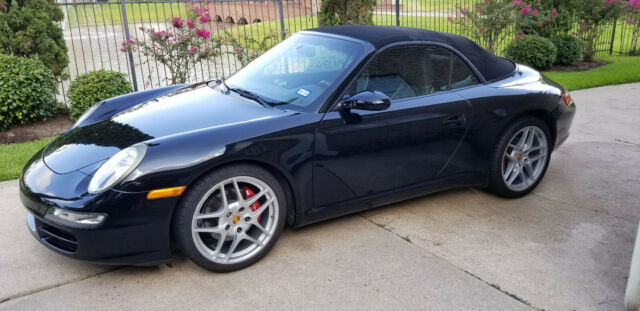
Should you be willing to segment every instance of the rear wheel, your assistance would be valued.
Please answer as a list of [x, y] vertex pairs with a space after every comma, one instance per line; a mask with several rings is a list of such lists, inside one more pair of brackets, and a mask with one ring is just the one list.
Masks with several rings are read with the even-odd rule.
[[174, 221], [174, 230], [179, 247], [195, 262], [206, 269], [218, 272], [227, 272], [247, 267], [260, 259], [272, 248], [284, 226], [286, 209], [283, 190], [277, 180], [265, 170], [258, 167], [243, 165], [225, 167], [208, 175], [197, 182], [191, 187], [179, 205]]
[[548, 126], [538, 118], [526, 117], [518, 120], [508, 127], [499, 140], [491, 160], [489, 188], [492, 192], [505, 197], [513, 198], [522, 197], [534, 189], [542, 179], [548, 166], [551, 148], [549, 146], [550, 139]]

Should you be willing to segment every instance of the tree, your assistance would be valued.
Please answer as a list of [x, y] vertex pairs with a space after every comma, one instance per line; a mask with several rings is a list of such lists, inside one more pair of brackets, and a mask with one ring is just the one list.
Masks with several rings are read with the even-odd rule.
[[320, 10], [318, 13], [318, 21], [321, 26], [341, 25], [350, 24], [356, 24], [373, 25], [373, 8], [375, 4], [375, 0], [351, 0], [347, 1], [343, 0], [324, 0]]
[[68, 64], [67, 50], [62, 31], [56, 22], [62, 21], [64, 17], [62, 10], [51, 0], [0, 0], [0, 52], [23, 57], [37, 56], [52, 71], [55, 76], [65, 78], [62, 73]]
[[140, 29], [147, 35], [148, 39], [139, 39], [122, 42], [121, 52], [139, 49], [147, 58], [146, 63], [152, 60], [163, 65], [169, 70], [170, 76], [166, 79], [173, 85], [185, 83], [189, 79], [190, 70], [199, 62], [212, 59], [221, 53], [222, 36], [216, 36], [212, 41], [210, 32], [205, 26], [212, 21], [206, 7], [202, 8], [196, 5], [185, 21], [180, 17], [174, 17], [170, 20], [172, 27], [163, 30], [141, 27]]
[[628, 16], [625, 22], [633, 26], [632, 30], [630, 47], [629, 54], [632, 55], [640, 55], [638, 48], [638, 41], [640, 38], [640, 0], [628, 0], [624, 7], [627, 12], [625, 12]]
[[456, 24], [463, 30], [463, 32], [469, 34], [474, 41], [494, 54], [497, 47], [501, 46], [508, 34], [507, 30], [515, 23], [514, 4], [509, 0], [485, 0], [470, 8], [460, 6], [456, 6], [457, 11], [455, 17], [448, 17], [449, 22]]
[[580, 22], [579, 27], [578, 34], [585, 42], [585, 48], [584, 53], [586, 61], [592, 61], [596, 51], [598, 41], [603, 32], [602, 28], [605, 24], [614, 20], [619, 17], [622, 5], [620, 0], [572, 0], [567, 3], [575, 13], [576, 19]]
[[565, 8], [563, 3], [559, 1], [534, 1], [515, 0], [512, 3], [516, 12], [516, 22], [515, 26], [516, 33], [527, 35], [533, 34], [548, 38], [554, 37], [558, 35], [563, 35], [568, 33], [574, 25], [573, 17], [570, 11]]

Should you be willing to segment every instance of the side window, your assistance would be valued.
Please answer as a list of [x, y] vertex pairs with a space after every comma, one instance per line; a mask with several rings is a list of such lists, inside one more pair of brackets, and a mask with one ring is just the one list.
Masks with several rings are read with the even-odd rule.
[[452, 71], [451, 84], [451, 89], [455, 89], [473, 85], [480, 84], [475, 75], [463, 61], [457, 56], [453, 55]]
[[423, 45], [407, 45], [388, 49], [377, 55], [367, 66], [357, 79], [355, 89], [350, 93], [354, 94], [366, 90], [383, 92], [393, 100], [425, 95], [448, 90], [450, 85], [452, 53], [442, 47]]

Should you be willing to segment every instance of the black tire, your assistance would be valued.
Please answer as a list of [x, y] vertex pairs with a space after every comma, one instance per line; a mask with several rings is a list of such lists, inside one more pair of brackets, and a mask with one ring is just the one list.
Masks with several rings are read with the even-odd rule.
[[[518, 119], [508, 126], [504, 132], [497, 141], [494, 150], [490, 159], [488, 191], [497, 195], [507, 198], [516, 198], [523, 197], [537, 187], [537, 186], [544, 177], [550, 161], [552, 147], [552, 141], [549, 129], [545, 122], [537, 118], [528, 116]], [[503, 156], [509, 143], [513, 136], [517, 134], [522, 129], [531, 126], [535, 126], [543, 131], [546, 137], [547, 141], [547, 156], [541, 173], [535, 182], [523, 190], [515, 191], [509, 188], [504, 180], [502, 175], [503, 163]]]
[[[176, 209], [172, 223], [174, 236], [178, 246], [190, 259], [200, 266], [208, 270], [216, 272], [230, 272], [250, 266], [266, 255], [274, 245], [283, 229], [286, 221], [286, 197], [281, 185], [269, 172], [259, 167], [250, 165], [231, 165], [217, 170], [204, 176], [188, 187]], [[249, 176], [260, 180], [270, 187], [276, 195], [278, 216], [275, 222], [275, 230], [264, 247], [250, 257], [243, 261], [234, 263], [217, 263], [204, 256], [198, 249], [192, 233], [192, 222], [197, 205], [210, 189], [219, 183], [236, 176]]]

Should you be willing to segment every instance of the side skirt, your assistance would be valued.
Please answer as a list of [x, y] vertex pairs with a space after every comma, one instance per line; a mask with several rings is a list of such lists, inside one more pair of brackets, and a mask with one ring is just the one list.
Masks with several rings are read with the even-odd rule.
[[374, 208], [446, 190], [458, 188], [477, 186], [484, 186], [486, 178], [477, 173], [464, 173], [456, 175], [432, 180], [407, 186], [402, 188], [390, 190], [329, 205], [314, 208], [309, 212], [303, 215], [299, 215], [301, 221], [294, 227], [300, 227], [314, 223]]

